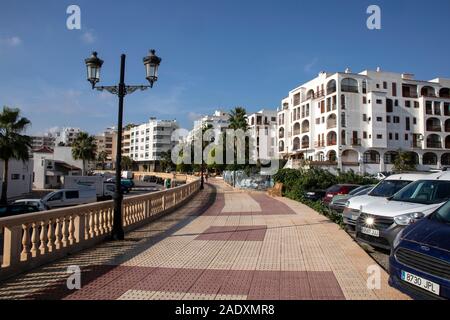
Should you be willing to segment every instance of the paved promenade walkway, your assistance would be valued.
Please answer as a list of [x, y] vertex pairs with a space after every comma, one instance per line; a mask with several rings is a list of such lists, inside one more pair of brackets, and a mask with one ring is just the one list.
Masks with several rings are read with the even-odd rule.
[[[367, 289], [367, 267], [377, 264], [338, 226], [304, 205], [285, 198], [271, 198], [264, 194], [234, 191], [220, 180], [210, 179], [210, 183], [185, 206], [173, 213], [149, 225], [128, 234], [124, 242], [108, 242], [12, 279], [0, 284], [0, 299], [222, 299], [405, 299], [408, 298], [387, 285], [388, 275], [381, 269], [381, 289]], [[68, 277], [67, 268], [72, 265], [80, 266], [82, 289], [69, 291], [65, 283]]]

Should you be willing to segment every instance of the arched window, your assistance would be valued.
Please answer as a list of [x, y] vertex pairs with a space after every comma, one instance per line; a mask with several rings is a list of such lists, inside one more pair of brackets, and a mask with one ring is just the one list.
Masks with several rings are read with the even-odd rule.
[[441, 160], [441, 165], [444, 165], [449, 166], [450, 164], [450, 153], [446, 153], [442, 155]]
[[285, 151], [284, 148], [284, 141], [280, 140], [282, 141], [279, 141], [279, 152], [284, 152]]
[[313, 99], [314, 97], [314, 89], [313, 91], [312, 89], [308, 91], [307, 94], [307, 99]]
[[337, 144], [337, 136], [336, 132], [332, 131], [330, 131], [327, 135], [327, 146], [333, 146]]
[[335, 114], [333, 113], [334, 114], [330, 114], [327, 119], [327, 129], [335, 128], [337, 125], [337, 118]]
[[428, 149], [429, 148], [442, 148], [442, 145], [440, 136], [436, 134], [431, 134], [427, 136], [427, 140], [426, 140]]
[[450, 119], [447, 119], [445, 122], [445, 132], [450, 132]]
[[308, 133], [310, 129], [309, 130], [310, 125], [308, 120], [304, 120], [302, 123], [302, 128], [301, 128], [302, 133]]
[[293, 130], [293, 134], [295, 135], [299, 135], [300, 133], [300, 123], [298, 122], [297, 121], [294, 125]]
[[358, 93], [358, 81], [352, 78], [343, 78], [341, 82], [341, 91], [343, 92]]
[[279, 130], [279, 138], [284, 138], [284, 129], [282, 126]]
[[293, 150], [299, 150], [300, 148], [300, 138], [296, 137], [295, 139], [294, 137], [293, 144]]
[[309, 141], [309, 136], [306, 135], [302, 137], [302, 149], [309, 149], [310, 141], [309, 143], [310, 139]]
[[446, 149], [450, 149], [450, 135], [448, 135], [447, 137], [446, 135], [445, 142], [445, 147]]
[[421, 90], [421, 95], [427, 97], [434, 97], [436, 96], [434, 87], [428, 86], [423, 86]]
[[380, 155], [377, 151], [373, 150], [367, 150], [363, 155], [363, 162], [367, 164], [379, 164], [380, 162]]
[[423, 164], [426, 165], [436, 165], [437, 163], [437, 156], [436, 154], [431, 152], [428, 152], [423, 155]]
[[333, 79], [331, 80], [327, 83], [327, 95], [331, 94], [335, 92], [336, 92], [336, 80]]
[[450, 98], [450, 88], [441, 88], [439, 92], [439, 96], [445, 98]]
[[392, 151], [387, 151], [384, 155], [384, 163], [387, 164], [393, 164], [395, 160], [398, 156], [398, 152]]
[[336, 162], [337, 158], [336, 151], [332, 150], [328, 152], [327, 156], [327, 160], [331, 162]]

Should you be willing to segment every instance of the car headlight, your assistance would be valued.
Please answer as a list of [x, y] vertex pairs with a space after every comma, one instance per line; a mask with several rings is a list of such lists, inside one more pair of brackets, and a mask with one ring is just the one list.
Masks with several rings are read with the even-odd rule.
[[394, 239], [393, 243], [392, 244], [394, 251], [400, 243], [401, 239], [402, 236], [405, 229], [402, 229], [396, 236]]
[[409, 225], [422, 218], [425, 216], [423, 213], [419, 212], [414, 212], [416, 213], [410, 213], [401, 215], [394, 217], [394, 222], [398, 225], [400, 225], [404, 226]]

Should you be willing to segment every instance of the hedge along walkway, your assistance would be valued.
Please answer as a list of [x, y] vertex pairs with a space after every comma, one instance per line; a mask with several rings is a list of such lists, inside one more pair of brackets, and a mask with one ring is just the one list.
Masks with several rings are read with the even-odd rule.
[[[210, 179], [211, 183], [189, 203], [174, 213], [127, 235], [127, 241], [106, 243], [58, 262], [0, 284], [0, 298], [45, 299], [406, 299], [407, 297], [388, 286], [386, 273], [380, 268], [381, 289], [367, 289], [367, 267], [376, 264], [342, 229], [305, 205], [286, 198], [271, 198], [262, 193], [235, 191], [220, 180]], [[66, 286], [67, 265], [80, 265], [82, 272], [82, 290], [69, 291]]]

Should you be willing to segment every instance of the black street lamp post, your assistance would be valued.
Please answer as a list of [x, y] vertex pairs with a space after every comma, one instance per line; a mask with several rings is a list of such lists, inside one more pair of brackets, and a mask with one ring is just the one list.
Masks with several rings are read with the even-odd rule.
[[146, 79], [149, 81], [150, 85], [127, 86], [125, 83], [125, 66], [126, 54], [121, 54], [120, 77], [119, 85], [113, 86], [103, 86], [95, 87], [100, 80], [100, 70], [104, 62], [97, 57], [97, 52], [93, 52], [91, 56], [85, 60], [87, 71], [87, 80], [92, 84], [92, 88], [101, 91], [105, 90], [118, 96], [119, 100], [118, 109], [118, 123], [116, 159], [115, 182], [114, 205], [113, 228], [111, 236], [113, 240], [124, 240], [124, 234], [122, 220], [122, 204], [123, 196], [121, 188], [121, 169], [122, 147], [123, 107], [124, 98], [127, 94], [131, 94], [137, 90], [145, 90], [153, 87], [154, 82], [158, 80], [158, 68], [162, 59], [155, 55], [155, 50], [150, 50], [150, 54], [143, 59], [146, 71]]

